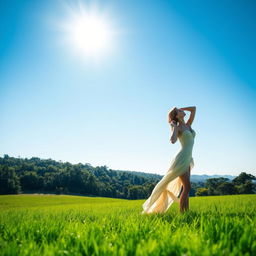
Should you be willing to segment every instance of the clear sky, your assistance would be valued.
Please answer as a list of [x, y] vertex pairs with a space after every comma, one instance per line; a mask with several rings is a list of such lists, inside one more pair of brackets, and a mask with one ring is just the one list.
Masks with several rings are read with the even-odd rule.
[[[112, 169], [116, 169], [165, 174], [172, 159], [180, 148], [180, 143], [170, 144], [170, 128], [167, 122], [167, 113], [174, 106], [180, 107], [197, 106], [197, 113], [192, 127], [196, 132], [193, 154], [195, 164], [192, 174], [226, 174], [237, 175], [242, 171], [256, 175], [255, 133], [256, 127], [256, 72], [256, 5], [254, 1], [180, 1], [118, 0], [102, 1], [55, 1], [51, 0], [25, 1], [1, 0], [0, 8], [0, 153], [12, 156], [49, 158], [76, 163], [89, 163], [94, 166], [105, 165]], [[83, 54], [69, 42], [70, 33], [63, 29], [64, 24], [69, 25], [71, 13], [79, 13], [81, 6], [88, 11], [97, 5], [97, 17], [103, 17], [111, 31], [111, 39], [102, 54], [97, 57]], [[186, 121], [189, 115], [187, 111]]]

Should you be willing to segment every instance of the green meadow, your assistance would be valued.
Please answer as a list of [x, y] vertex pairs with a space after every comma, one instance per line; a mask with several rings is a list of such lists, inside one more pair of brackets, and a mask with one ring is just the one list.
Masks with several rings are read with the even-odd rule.
[[0, 255], [7, 255], [116, 255], [120, 256], [125, 255], [187, 255], [256, 255], [256, 195], [209, 196], [205, 197], [190, 197], [190, 210], [181, 216], [178, 203], [174, 203], [165, 214], [141, 215], [143, 200], [128, 200], [97, 197], [90, 197], [59, 195], [20, 195], [6, 195], [0, 196]]

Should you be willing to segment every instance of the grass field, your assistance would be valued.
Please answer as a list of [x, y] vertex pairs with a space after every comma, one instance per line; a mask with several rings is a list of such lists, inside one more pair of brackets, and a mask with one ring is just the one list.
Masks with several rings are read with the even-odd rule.
[[241, 255], [245, 256], [256, 255], [256, 195], [213, 196], [203, 197], [190, 197], [190, 211], [182, 215], [179, 214], [178, 203], [174, 203], [166, 214], [144, 215], [139, 214], [142, 210], [141, 205], [146, 200], [128, 200], [94, 197], [87, 197], [56, 195], [9, 195], [0, 197], [0, 255], [7, 255], [119, 255], [187, 255]]

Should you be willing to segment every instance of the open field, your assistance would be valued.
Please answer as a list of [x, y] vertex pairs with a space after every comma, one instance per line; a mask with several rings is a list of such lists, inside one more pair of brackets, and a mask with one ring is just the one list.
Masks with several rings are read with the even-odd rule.
[[190, 211], [183, 215], [179, 214], [178, 204], [174, 203], [166, 214], [160, 214], [147, 216], [139, 214], [142, 210], [141, 205], [146, 200], [128, 200], [94, 197], [87, 197], [56, 195], [2, 195], [0, 199], [0, 255], [7, 255], [125, 255], [230, 255], [256, 255], [256, 195], [211, 196], [205, 197], [190, 197]]

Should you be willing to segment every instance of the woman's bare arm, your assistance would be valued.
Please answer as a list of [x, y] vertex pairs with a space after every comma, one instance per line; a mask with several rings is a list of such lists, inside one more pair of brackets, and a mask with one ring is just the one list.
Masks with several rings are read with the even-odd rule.
[[181, 108], [179, 109], [190, 111], [190, 113], [191, 111], [190, 116], [187, 122], [186, 121], [186, 125], [190, 125], [191, 126], [193, 121], [195, 117], [196, 110], [196, 106], [190, 106], [192, 107], [187, 107]]
[[172, 127], [173, 127], [172, 130], [172, 134], [170, 140], [173, 145], [177, 140], [178, 136], [178, 131], [179, 129], [176, 124], [171, 123]]

